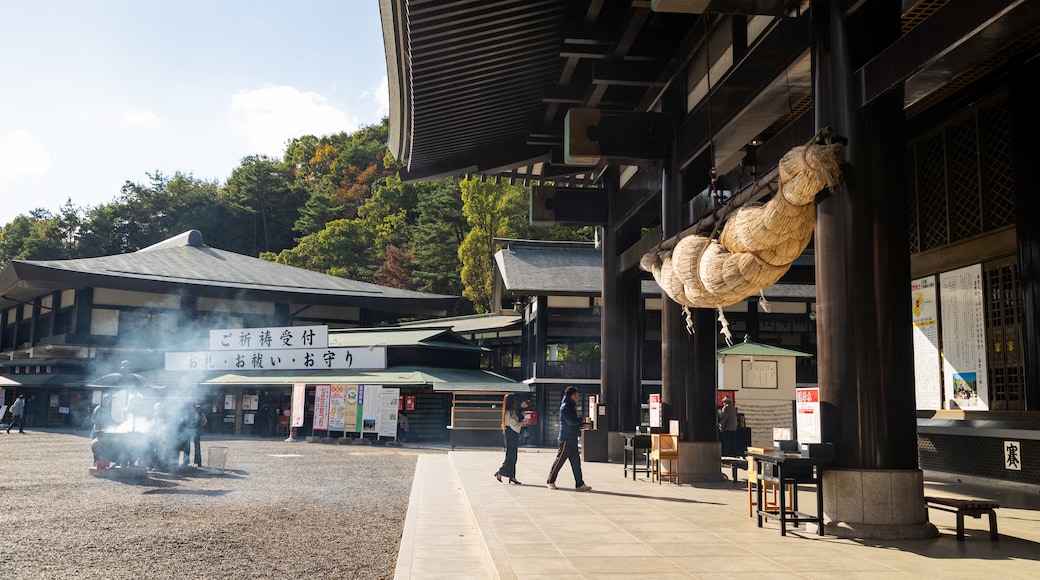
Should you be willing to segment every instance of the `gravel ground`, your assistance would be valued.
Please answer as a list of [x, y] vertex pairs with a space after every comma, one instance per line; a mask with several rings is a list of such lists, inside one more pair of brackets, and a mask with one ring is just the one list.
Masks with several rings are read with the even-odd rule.
[[407, 448], [237, 439], [203, 439], [203, 457], [207, 459], [209, 446], [227, 446], [225, 471], [185, 468], [176, 474], [152, 473], [137, 477], [92, 475], [90, 441], [79, 433], [30, 431], [22, 434], [0, 432], [0, 576], [6, 578], [62, 578], [90, 576], [104, 578], [345, 578], [386, 579], [393, 578], [418, 452]]

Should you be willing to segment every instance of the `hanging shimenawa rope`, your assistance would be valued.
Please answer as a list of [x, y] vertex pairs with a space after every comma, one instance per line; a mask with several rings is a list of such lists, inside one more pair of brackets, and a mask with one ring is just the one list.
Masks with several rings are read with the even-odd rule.
[[690, 308], [709, 308], [717, 310], [723, 320], [722, 308], [741, 301], [776, 283], [808, 245], [815, 226], [815, 196], [824, 189], [832, 189], [839, 184], [845, 149], [844, 142], [830, 142], [829, 128], [819, 131], [807, 144], [791, 149], [779, 162], [778, 192], [763, 206], [744, 206], [732, 214], [716, 239], [694, 234], [676, 236], [674, 244], [660, 243], [641, 258], [641, 267], [652, 274], [665, 293], [688, 313]]

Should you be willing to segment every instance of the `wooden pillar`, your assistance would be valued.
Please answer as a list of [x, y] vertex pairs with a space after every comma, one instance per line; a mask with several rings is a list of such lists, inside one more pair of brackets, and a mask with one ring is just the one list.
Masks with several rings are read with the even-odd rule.
[[690, 376], [690, 391], [687, 398], [688, 415], [690, 419], [687, 440], [701, 442], [713, 442], [718, 440], [716, 399], [717, 384], [716, 377], [716, 354], [718, 341], [717, 324], [717, 312], [707, 309], [691, 309], [696, 333], [691, 337], [693, 365], [689, 370]]
[[601, 246], [603, 259], [600, 321], [601, 329], [601, 403], [606, 406], [606, 430], [611, 431], [633, 431], [640, 419], [641, 370], [643, 335], [640, 319], [641, 306], [640, 277], [637, 270], [619, 271], [618, 254], [638, 240], [639, 232], [638, 224], [619, 224], [613, 211], [614, 203], [620, 192], [620, 173], [615, 165], [606, 170], [602, 181], [608, 197], [608, 218]]
[[836, 443], [835, 467], [874, 469], [917, 469], [917, 450], [911, 315], [909, 306], [909, 250], [905, 203], [905, 171], [903, 89], [893, 90], [867, 107], [860, 106], [854, 71], [901, 34], [899, 1], [864, 3], [852, 17], [841, 14], [842, 2], [814, 3], [813, 22], [813, 81], [817, 127], [832, 125], [836, 132], [849, 138], [847, 162], [842, 187], [819, 198], [815, 237], [817, 292], [818, 366], [824, 440]]
[[1032, 172], [1038, 151], [1035, 130], [1040, 124], [1040, 108], [1036, 106], [1035, 80], [1040, 73], [1040, 57], [1021, 57], [1013, 59], [1009, 65], [1009, 97], [1014, 158], [1014, 174], [1016, 229], [1018, 248], [1020, 285], [1022, 293], [1022, 326], [1025, 373], [1025, 409], [1031, 411], [1040, 410], [1040, 302], [1040, 232], [1035, 223], [1040, 207], [1034, 184], [1036, 180]]
[[[670, 419], [679, 419], [681, 439], [688, 440], [691, 422], [687, 398], [692, 384], [690, 370], [693, 364], [693, 347], [681, 306], [662, 292], [661, 329], [662, 381], [661, 401], [662, 405], [662, 421], [665, 426]], [[683, 179], [676, 163], [672, 160], [665, 163], [662, 173], [662, 191], [661, 226], [663, 239], [668, 239], [678, 234], [682, 229]]]

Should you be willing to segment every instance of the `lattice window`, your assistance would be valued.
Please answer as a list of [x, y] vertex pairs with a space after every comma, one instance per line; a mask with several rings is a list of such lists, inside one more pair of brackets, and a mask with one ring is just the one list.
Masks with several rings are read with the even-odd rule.
[[982, 233], [982, 218], [979, 175], [978, 152], [978, 134], [976, 128], [976, 120], [973, 116], [961, 122], [947, 127], [945, 131], [948, 175], [947, 185], [949, 193], [951, 228], [951, 242], [966, 239]]
[[921, 250], [932, 249], [949, 243], [948, 220], [948, 205], [946, 195], [945, 166], [943, 136], [939, 134], [921, 143], [917, 149], [918, 157], [918, 190], [920, 197], [919, 209], [920, 213]]
[[1014, 182], [1010, 110], [1005, 100], [993, 106], [979, 111], [980, 140], [982, 191], [982, 198], [984, 202], [984, 224], [986, 231], [1014, 224], [1015, 220]]
[[1017, 258], [1011, 257], [984, 263], [983, 268], [987, 362], [991, 408], [997, 410], [1025, 410], [1023, 356], [1021, 334], [1021, 319], [1022, 307]]
[[907, 153], [907, 182], [909, 234], [912, 253], [919, 253], [1015, 224], [1014, 181], [1010, 112], [1005, 95], [1001, 96], [958, 117], [911, 143]]

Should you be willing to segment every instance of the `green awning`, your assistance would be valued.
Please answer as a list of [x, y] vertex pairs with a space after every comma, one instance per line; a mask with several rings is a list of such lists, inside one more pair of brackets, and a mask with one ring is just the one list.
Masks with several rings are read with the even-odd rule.
[[784, 348], [752, 342], [746, 338], [744, 342], [717, 350], [717, 354], [721, 356], [776, 357], [811, 357], [811, 354]]
[[427, 386], [438, 392], [530, 392], [530, 386], [491, 372], [474, 369], [447, 369], [428, 367], [392, 367], [384, 370], [364, 370], [352, 371], [334, 370], [290, 371], [245, 371], [224, 373], [202, 382], [201, 384], [237, 386], [251, 385], [272, 386], [286, 386], [298, 383], [312, 384], [372, 384], [388, 386]]

